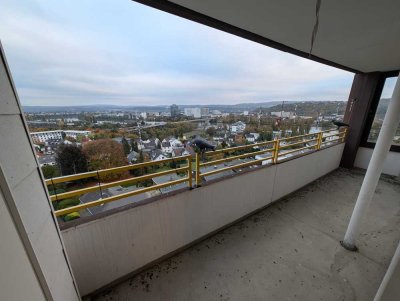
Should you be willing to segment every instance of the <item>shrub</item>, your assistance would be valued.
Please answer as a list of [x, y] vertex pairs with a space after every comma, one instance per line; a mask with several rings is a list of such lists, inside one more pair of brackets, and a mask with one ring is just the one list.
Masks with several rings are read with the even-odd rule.
[[55, 204], [55, 209], [58, 210], [64, 209], [67, 208], [74, 206], [81, 204], [80, 203], [79, 199], [75, 198], [70, 198], [72, 199], [66, 199], [59, 201]]
[[64, 221], [70, 221], [75, 219], [80, 218], [80, 216], [79, 212], [74, 212], [70, 213], [66, 215], [63, 217]]

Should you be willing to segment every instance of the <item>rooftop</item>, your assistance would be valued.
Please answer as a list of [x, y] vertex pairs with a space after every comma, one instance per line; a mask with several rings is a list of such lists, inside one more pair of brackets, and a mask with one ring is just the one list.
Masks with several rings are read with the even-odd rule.
[[350, 252], [342, 248], [339, 243], [346, 229], [364, 174], [357, 170], [338, 169], [268, 207], [174, 256], [115, 286], [93, 299], [98, 301], [113, 300], [306, 300], [372, 300], [377, 290], [392, 256], [400, 236], [397, 230], [400, 223], [400, 200], [398, 196], [400, 189], [400, 182], [393, 178], [382, 176], [363, 226], [364, 231], [360, 237], [359, 252]]

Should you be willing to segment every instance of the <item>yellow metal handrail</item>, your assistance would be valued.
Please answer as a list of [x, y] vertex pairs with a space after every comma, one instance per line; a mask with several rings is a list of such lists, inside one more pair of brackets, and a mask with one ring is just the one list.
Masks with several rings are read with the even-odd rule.
[[[331, 142], [339, 141], [344, 142], [344, 138], [346, 137], [347, 129], [341, 132], [326, 136], [323, 135], [337, 129], [330, 129], [314, 133], [279, 139], [258, 143], [212, 151], [203, 153], [202, 155], [196, 153], [196, 186], [201, 186], [202, 182], [202, 177], [211, 175], [231, 170], [254, 165], [258, 165], [263, 162], [271, 160], [271, 164], [277, 164], [279, 160], [283, 156], [308, 149], [314, 151], [320, 150], [322, 145]], [[272, 153], [272, 156], [260, 159], [256, 159], [249, 162], [240, 163], [235, 165], [225, 167], [206, 172], [201, 172], [200, 168], [245, 158], [253, 157], [267, 153]], [[210, 161], [201, 162], [202, 157], [211, 157], [217, 154], [224, 153], [228, 153], [239, 150], [243, 150], [260, 146], [265, 146], [268, 145], [272, 145], [274, 147], [262, 150]], [[341, 135], [338, 139], [332, 139], [328, 141], [324, 141], [323, 138]], [[284, 150], [290, 147], [297, 147], [292, 150]], [[288, 144], [281, 145], [281, 142], [284, 142]], [[306, 145], [307, 143], [311, 143], [315, 142], [314, 144]], [[292, 144], [291, 141], [295, 141]]]
[[80, 179], [102, 176], [113, 173], [117, 173], [141, 168], [150, 166], [159, 165], [165, 163], [174, 162], [184, 160], [191, 156], [187, 155], [188, 156], [182, 156], [178, 157], [170, 158], [154, 161], [139, 163], [118, 167], [83, 173], [65, 176], [45, 180], [46, 185], [55, 184], [72, 181]]
[[120, 185], [137, 183], [151, 178], [165, 175], [174, 173], [183, 172], [188, 170], [188, 166], [183, 167], [155, 173], [151, 173], [146, 175], [112, 182], [98, 185], [90, 187], [80, 189], [69, 192], [61, 193], [50, 197], [51, 201], [57, 201], [68, 198], [99, 190], [108, 188]]
[[271, 152], [275, 152], [276, 146], [276, 141], [267, 141], [263, 142], [257, 143], [234, 147], [208, 152], [203, 153], [203, 156], [213, 156], [217, 154], [234, 152], [235, 151], [241, 150], [258, 148], [262, 146], [273, 145], [275, 147], [262, 150], [224, 158], [201, 163], [199, 154], [196, 155], [196, 186], [201, 186], [201, 176], [206, 176], [225, 171], [258, 164], [266, 160], [273, 159], [273, 156], [257, 160], [253, 160], [250, 162], [241, 163], [212, 171], [201, 173], [200, 168], [221, 163], [229, 162], [234, 160], [246, 158]]
[[117, 195], [78, 205], [55, 211], [55, 215], [59, 216], [78, 211], [84, 209], [121, 199], [127, 197], [143, 193], [148, 191], [155, 190], [185, 182], [188, 182], [188, 187], [192, 189], [192, 180], [191, 173], [192, 167], [191, 156], [189, 155], [148, 162], [147, 162], [90, 172], [79, 174], [60, 177], [49, 179], [45, 181], [47, 186], [68, 182], [80, 179], [91, 178], [109, 174], [138, 169], [151, 166], [156, 166], [164, 163], [175, 162], [186, 160], [188, 165], [178, 168], [173, 168], [169, 170], [147, 174], [145, 175], [103, 184], [99, 183], [98, 185], [67, 192], [57, 194], [50, 196], [51, 201], [58, 201], [91, 192], [100, 191], [103, 189], [125, 184], [137, 183], [156, 177], [171, 174], [173, 173], [186, 172], [187, 176], [181, 179], [176, 180], [154, 185], [141, 189]]
[[262, 154], [269, 152], [274, 151], [274, 148], [270, 148], [272, 149], [269, 149], [253, 152], [240, 155], [233, 156], [221, 159], [210, 161], [204, 163], [200, 163], [200, 167], [203, 167], [213, 165], [230, 161], [238, 159], [240, 159], [257, 155]]
[[189, 181], [189, 177], [181, 179], [172, 181], [160, 184], [157, 184], [152, 186], [137, 190], [105, 198], [102, 198], [98, 200], [74, 206], [59, 210], [55, 211], [55, 216], [60, 216], [92, 207], [98, 206], [107, 203], [125, 198], [143, 193], [154, 190], [179, 184], [184, 182]]
[[[318, 151], [328, 143], [337, 142], [344, 142], [347, 134], [347, 130], [332, 134], [324, 135], [333, 131], [333, 129], [315, 133], [286, 138], [234, 147], [217, 150], [200, 154], [196, 152], [195, 169], [195, 180], [196, 186], [201, 186], [202, 181], [202, 177], [212, 175], [226, 171], [237, 169], [254, 165], [259, 165], [266, 161], [270, 160], [271, 164], [277, 164], [283, 156], [305, 150]], [[187, 176], [181, 179], [175, 180], [160, 184], [158, 184], [113, 196], [104, 198], [55, 211], [55, 216], [60, 216], [81, 210], [111, 202], [150, 191], [187, 182], [189, 188], [193, 188], [192, 177], [193, 166], [191, 155], [177, 157], [155, 161], [140, 163], [113, 168], [54, 178], [45, 181], [47, 186], [68, 182], [81, 179], [93, 178], [96, 177], [99, 181], [101, 176], [167, 163], [187, 160], [187, 165], [177, 168], [116, 181], [108, 183], [99, 183], [98, 185], [79, 189], [53, 195], [50, 197], [51, 201], [58, 201], [91, 192], [97, 191], [116, 186], [141, 182], [156, 177], [176, 173], [186, 172]], [[201, 172], [201, 168], [231, 161], [253, 157], [264, 154], [271, 154], [271, 156], [259, 159], [252, 159], [251, 161], [240, 163], [206, 172]], [[224, 158], [201, 162], [202, 158], [212, 157], [221, 154], [229, 154], [236, 151], [254, 149], [259, 148], [259, 150], [231, 156]], [[326, 138], [337, 136], [337, 138], [326, 140]], [[290, 147], [297, 147], [293, 149], [285, 150]], [[282, 141], [288, 144], [281, 145]]]

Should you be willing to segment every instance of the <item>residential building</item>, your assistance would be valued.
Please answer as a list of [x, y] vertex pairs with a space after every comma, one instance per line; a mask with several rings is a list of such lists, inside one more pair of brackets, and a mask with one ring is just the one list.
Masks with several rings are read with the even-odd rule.
[[250, 133], [251, 134], [247, 134], [245, 135], [246, 141], [253, 143], [255, 142], [257, 138], [256, 138], [254, 134]]
[[157, 138], [152, 138], [144, 141], [142, 141], [141, 145], [142, 149], [155, 149], [159, 148], [160, 142], [161, 141]]
[[56, 130], [52, 131], [34, 132], [30, 133], [30, 134], [34, 143], [43, 143], [49, 140], [58, 139], [56, 140], [63, 139], [63, 134], [64, 132], [66, 136], [71, 137], [75, 139], [79, 136], [83, 136], [87, 137], [92, 132], [90, 131], [66, 130]]
[[246, 126], [246, 124], [244, 122], [240, 121], [237, 122], [230, 125], [230, 131], [233, 133], [241, 133], [245, 130]]
[[153, 150], [152, 150], [150, 154], [151, 161], [156, 161], [163, 160], [168, 158], [161, 150], [157, 149]]
[[173, 149], [174, 148], [181, 147], [183, 146], [182, 142], [178, 139], [174, 138], [171, 138], [169, 141], [169, 142]]
[[165, 141], [164, 143], [164, 140], [161, 144], [161, 148], [162, 152], [171, 154], [173, 149], [171, 143], [169, 141]]

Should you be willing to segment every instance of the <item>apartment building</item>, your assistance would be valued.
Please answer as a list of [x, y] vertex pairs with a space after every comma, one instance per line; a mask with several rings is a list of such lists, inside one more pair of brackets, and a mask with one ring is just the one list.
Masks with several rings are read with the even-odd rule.
[[52, 139], [61, 139], [63, 138], [63, 134], [64, 132], [67, 137], [71, 137], [75, 139], [79, 136], [83, 136], [88, 137], [89, 134], [90, 136], [91, 131], [68, 130], [67, 130], [56, 130], [52, 131], [34, 132], [30, 133], [32, 139], [34, 143], [44, 143]]

